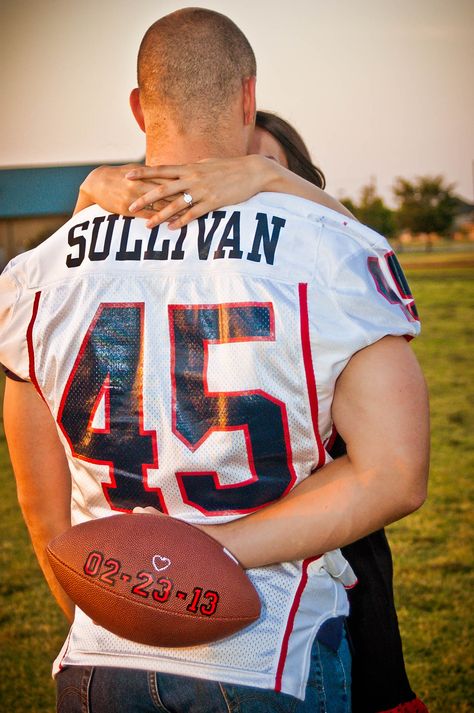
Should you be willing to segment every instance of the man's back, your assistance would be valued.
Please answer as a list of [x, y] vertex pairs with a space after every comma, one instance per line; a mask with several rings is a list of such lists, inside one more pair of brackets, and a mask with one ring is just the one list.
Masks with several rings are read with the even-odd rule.
[[[307, 201], [265, 193], [246, 203], [218, 211], [191, 224], [186, 231], [146, 230], [142, 221], [107, 214], [94, 206], [78, 215], [35, 251], [19, 258], [8, 273], [18, 292], [5, 330], [11, 347], [2, 356], [8, 368], [33, 381], [53, 412], [68, 456], [73, 482], [73, 523], [149, 505], [192, 523], [221, 523], [238, 518], [280, 498], [329, 459], [323, 446], [332, 433], [331, 405], [336, 379], [353, 353], [388, 334], [416, 334], [417, 324], [410, 311], [410, 297], [401, 298], [390, 272], [390, 250], [381, 237]], [[318, 628], [326, 619], [347, 613], [347, 601], [337, 574], [349, 585], [353, 582], [337, 552], [332, 554], [248, 571], [264, 602], [261, 620], [239, 635], [213, 645], [185, 650], [154, 649], [126, 642], [127, 665], [272, 688], [303, 697], [309, 651]], [[77, 612], [73, 633], [61, 658], [65, 664], [95, 663], [120, 666], [125, 644]]]

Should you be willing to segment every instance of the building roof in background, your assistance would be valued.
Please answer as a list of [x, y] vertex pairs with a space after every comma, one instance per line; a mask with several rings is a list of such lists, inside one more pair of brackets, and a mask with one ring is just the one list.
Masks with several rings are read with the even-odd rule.
[[72, 213], [74, 208], [80, 184], [84, 179], [97, 165], [76, 165], [45, 167], [0, 169], [0, 218], [19, 218], [49, 215], [62, 215]]

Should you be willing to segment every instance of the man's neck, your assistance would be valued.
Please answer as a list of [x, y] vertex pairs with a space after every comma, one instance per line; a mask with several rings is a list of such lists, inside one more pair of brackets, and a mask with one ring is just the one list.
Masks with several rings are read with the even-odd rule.
[[193, 163], [209, 158], [228, 158], [242, 156], [246, 153], [244, 150], [223, 150], [216, 146], [202, 145], [191, 146], [177, 143], [171, 146], [167, 145], [156, 146], [146, 150], [146, 164], [151, 166], [156, 165], [175, 165]]
[[215, 137], [204, 139], [200, 136], [177, 134], [168, 134], [159, 138], [147, 134], [146, 159], [147, 165], [163, 165], [192, 163], [208, 158], [227, 158], [245, 155], [248, 150], [242, 135], [228, 137]]

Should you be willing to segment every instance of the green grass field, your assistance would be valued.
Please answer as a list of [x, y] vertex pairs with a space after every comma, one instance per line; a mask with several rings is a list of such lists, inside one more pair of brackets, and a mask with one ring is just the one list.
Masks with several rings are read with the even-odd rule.
[[[473, 419], [474, 389], [471, 370], [474, 329], [474, 301], [472, 252], [464, 256], [458, 252], [455, 257], [443, 254], [402, 256], [423, 322], [423, 335], [413, 343], [426, 374], [431, 393], [432, 415], [432, 467], [429, 499], [421, 511], [389, 528], [395, 563], [396, 593], [408, 669], [412, 685], [433, 713], [466, 713], [474, 710], [473, 673], [474, 618], [470, 601], [473, 584], [473, 520], [471, 513], [474, 486]], [[60, 612], [51, 599], [37, 567], [19, 511], [5, 441], [0, 436], [0, 519], [1, 539], [0, 562], [0, 711], [7, 713], [51, 713], [54, 709], [54, 690], [50, 676], [50, 664], [61, 645], [67, 629]]]

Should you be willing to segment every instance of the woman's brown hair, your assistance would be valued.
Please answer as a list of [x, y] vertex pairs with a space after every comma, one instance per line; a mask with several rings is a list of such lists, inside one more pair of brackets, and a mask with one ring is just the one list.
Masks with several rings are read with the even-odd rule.
[[325, 176], [321, 170], [313, 164], [308, 150], [303, 140], [297, 131], [287, 122], [275, 114], [265, 111], [257, 111], [256, 118], [256, 126], [267, 131], [279, 142], [283, 149], [288, 163], [288, 168], [296, 174], [307, 180], [320, 188], [324, 189], [326, 184]]

